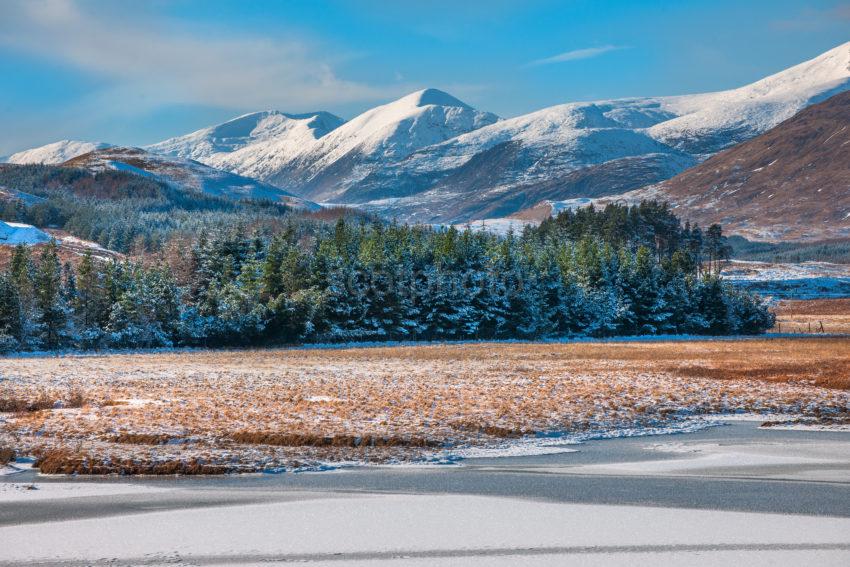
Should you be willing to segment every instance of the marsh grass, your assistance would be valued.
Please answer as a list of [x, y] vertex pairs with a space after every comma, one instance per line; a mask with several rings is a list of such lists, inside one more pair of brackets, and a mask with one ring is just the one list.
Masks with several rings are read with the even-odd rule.
[[801, 339], [718, 340], [570, 343], [485, 343], [388, 346], [365, 348], [166, 352], [159, 353], [0, 359], [0, 374], [10, 377], [0, 390], [0, 399], [14, 410], [0, 426], [0, 446], [14, 445], [19, 455], [40, 455], [41, 470], [90, 474], [192, 474], [298, 466], [318, 462], [355, 461], [382, 462], [415, 459], [447, 447], [501, 444], [526, 435], [662, 425], [689, 415], [731, 412], [788, 413], [802, 417], [834, 413], [850, 405], [850, 338], [816, 337]]
[[231, 472], [231, 468], [224, 465], [204, 463], [197, 459], [181, 460], [170, 460], [159, 462], [140, 462], [129, 459], [117, 459], [95, 456], [89, 453], [73, 451], [68, 449], [54, 449], [40, 452], [33, 465], [44, 474], [68, 474], [101, 475], [117, 474], [122, 475], [219, 475]]
[[797, 333], [813, 333], [850, 334], [850, 298], [837, 298], [833, 299], [799, 300], [788, 300], [782, 301], [773, 309], [777, 316], [776, 323], [770, 332]]

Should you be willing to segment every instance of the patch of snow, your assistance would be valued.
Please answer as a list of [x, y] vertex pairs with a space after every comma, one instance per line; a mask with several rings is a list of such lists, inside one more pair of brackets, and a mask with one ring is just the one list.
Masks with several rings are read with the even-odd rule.
[[572, 210], [572, 211], [592, 205], [594, 203], [594, 199], [582, 197], [583, 198], [576, 198], [559, 201], [547, 201], [545, 202], [551, 206], [551, 215], [556, 216], [560, 213], [566, 210]]
[[846, 432], [850, 433], [850, 424], [840, 424], [836, 425], [809, 423], [780, 423], [775, 425], [771, 425], [769, 429], [774, 430], [810, 431], [819, 432]]
[[21, 164], [34, 164], [38, 163], [47, 164], [59, 164], [73, 158], [90, 152], [96, 150], [111, 147], [111, 144], [100, 142], [93, 142], [70, 140], [63, 140], [42, 146], [22, 151], [11, 155], [8, 159], [8, 163]]
[[0, 245], [35, 244], [45, 243], [50, 241], [52, 237], [45, 232], [31, 225], [21, 223], [0, 221]]
[[0, 482], [0, 503], [46, 501], [68, 498], [112, 496], [136, 494], [148, 494], [166, 492], [170, 489], [146, 486], [137, 484], [115, 483], [65, 482], [38, 482], [33, 483]]
[[687, 419], [661, 425], [603, 429], [579, 433], [557, 434], [524, 437], [516, 440], [505, 440], [496, 445], [488, 446], [463, 447], [446, 451], [442, 457], [450, 461], [459, 458], [482, 458], [532, 456], [576, 452], [574, 446], [593, 440], [665, 435], [696, 432], [719, 424], [711, 420]]
[[61, 237], [61, 242], [65, 244], [78, 246], [88, 248], [95, 250], [104, 250], [104, 248], [98, 243], [85, 240], [75, 237], [71, 235]]
[[765, 296], [780, 298], [808, 299], [850, 296], [850, 265], [823, 262], [775, 263], [734, 260], [721, 273], [724, 279], [735, 285], [741, 286]]
[[498, 219], [488, 219], [476, 220], [454, 225], [459, 230], [465, 230], [467, 227], [474, 231], [484, 231], [505, 236], [511, 231], [518, 235], [523, 231], [526, 226], [540, 224], [536, 222], [522, 219], [500, 218]]
[[342, 399], [335, 397], [321, 395], [317, 396], [311, 396], [304, 398], [305, 401], [315, 403], [319, 403], [338, 402], [343, 401]]
[[[13, 475], [27, 471], [32, 469], [32, 462], [28, 460], [21, 460], [19, 459], [0, 467], [0, 477]], [[0, 501], [2, 501], [2, 494], [5, 483], [0, 483]]]

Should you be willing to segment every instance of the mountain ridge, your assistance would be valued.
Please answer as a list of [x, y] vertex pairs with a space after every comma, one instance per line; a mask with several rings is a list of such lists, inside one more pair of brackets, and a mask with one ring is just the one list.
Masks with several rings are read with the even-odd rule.
[[[850, 87], [850, 43], [845, 43], [814, 58], [738, 88], [718, 92], [664, 97], [647, 97], [560, 104], [511, 118], [466, 124], [462, 132], [430, 144], [420, 140], [405, 145], [391, 134], [368, 141], [375, 132], [371, 120], [389, 107], [419, 107], [416, 98], [472, 108], [444, 92], [429, 88], [366, 111], [313, 143], [295, 157], [276, 155], [275, 143], [269, 139], [261, 151], [241, 149], [217, 161], [215, 166], [255, 177], [321, 201], [358, 206], [409, 222], [461, 222], [485, 217], [495, 211], [509, 215], [539, 196], [556, 200], [632, 190], [668, 179], [723, 149], [763, 132], [812, 103]], [[386, 139], [394, 139], [387, 147], [381, 145]], [[560, 192], [554, 185], [563, 182]]]
[[77, 156], [63, 163], [64, 166], [83, 168], [93, 172], [109, 169], [124, 171], [154, 178], [185, 190], [194, 191], [236, 200], [247, 199], [280, 202], [297, 209], [315, 210], [319, 208], [316, 204], [291, 194], [279, 188], [229, 172], [213, 168], [197, 161], [155, 154], [140, 148], [112, 146]]
[[319, 202], [354, 206], [406, 222], [454, 223], [514, 214], [544, 200], [605, 197], [655, 185], [697, 165], [718, 152], [763, 133], [810, 105], [850, 89], [850, 45], [849, 41], [818, 56], [738, 88], [709, 93], [565, 103], [506, 119], [474, 108], [440, 89], [424, 89], [368, 110], [346, 122], [328, 113], [289, 114], [277, 111], [252, 113], [146, 147], [149, 151], [194, 159], [210, 166], [257, 180]]
[[49, 164], [58, 164], [83, 154], [96, 150], [112, 147], [112, 144], [101, 142], [92, 142], [66, 139], [12, 154], [6, 158], [6, 163], [21, 164], [33, 164], [38, 163]]

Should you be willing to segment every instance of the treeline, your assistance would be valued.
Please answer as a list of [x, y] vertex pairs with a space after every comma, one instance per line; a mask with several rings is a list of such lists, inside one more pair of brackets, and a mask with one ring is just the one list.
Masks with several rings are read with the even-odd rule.
[[773, 317], [758, 298], [725, 285], [712, 269], [703, 268], [724, 244], [703, 238], [701, 231], [682, 227], [664, 205], [652, 203], [630, 208], [616, 206], [561, 216], [538, 227], [502, 237], [480, 232], [340, 220], [334, 225], [310, 225], [292, 221], [270, 239], [241, 226], [170, 239], [159, 253], [136, 263], [99, 262], [89, 254], [75, 267], [61, 265], [55, 245], [45, 246], [34, 256], [28, 247], [16, 248], [7, 273], [0, 275], [0, 326], [5, 349], [252, 345], [328, 341], [523, 339], [650, 334], [758, 334], [773, 325]]
[[154, 179], [126, 172], [109, 170], [93, 173], [83, 169], [44, 165], [20, 165], [2, 164], [0, 168], [0, 187], [12, 191], [0, 205], [0, 220], [61, 228], [83, 239], [96, 242], [106, 248], [122, 253], [143, 254], [159, 251], [165, 243], [177, 235], [197, 234], [204, 229], [220, 230], [239, 224], [253, 227], [267, 235], [279, 230], [284, 217], [289, 216], [289, 209], [281, 203], [249, 201], [241, 202], [174, 187]]
[[808, 242], [759, 242], [749, 241], [739, 236], [731, 236], [729, 240], [735, 259], [756, 261], [790, 263], [797, 263], [809, 261], [818, 261], [838, 263], [850, 263], [850, 238], [825, 240]]

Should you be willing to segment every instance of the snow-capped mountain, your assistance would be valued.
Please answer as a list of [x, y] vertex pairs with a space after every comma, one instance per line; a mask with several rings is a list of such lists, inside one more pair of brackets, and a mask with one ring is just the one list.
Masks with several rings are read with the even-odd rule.
[[[669, 178], [723, 149], [764, 132], [809, 105], [850, 88], [850, 43], [843, 44], [816, 58], [743, 87], [716, 93], [561, 104], [507, 120], [476, 110], [442, 91], [427, 89], [370, 110], [324, 134], [289, 145], [287, 135], [272, 134], [227, 152], [223, 149], [205, 157], [203, 142], [192, 148], [187, 136], [182, 150], [213, 166], [256, 178], [319, 201], [353, 204], [408, 221], [451, 222], [505, 216], [544, 200], [559, 200], [621, 193]], [[152, 146], [159, 151], [178, 152], [164, 143]]]
[[7, 163], [22, 164], [33, 164], [37, 163], [50, 164], [59, 164], [80, 155], [96, 150], [107, 148], [111, 146], [111, 144], [100, 142], [92, 142], [72, 140], [63, 140], [39, 147], [23, 151], [13, 154], [6, 159]]
[[369, 110], [324, 134], [317, 130], [315, 138], [303, 137], [294, 140], [288, 131], [285, 135], [272, 135], [246, 144], [229, 153], [218, 152], [207, 157], [203, 155], [205, 143], [197, 150], [189, 143], [177, 149], [174, 140], [190, 142], [191, 135], [153, 145], [149, 149], [174, 155], [189, 154], [210, 165], [260, 179], [315, 199], [330, 200], [341, 195], [371, 173], [422, 148], [436, 144], [497, 121], [498, 117], [491, 113], [479, 111], [444, 92], [434, 89], [425, 89]]
[[[321, 139], [297, 159], [297, 170], [304, 192], [316, 199], [325, 201], [340, 197], [347, 202], [353, 202], [355, 195], [347, 196], [348, 191], [356, 193], [358, 183], [393, 162], [404, 159], [417, 150], [437, 144], [498, 121], [498, 117], [492, 113], [479, 111], [438, 89], [426, 89], [408, 95], [388, 104], [377, 107], [363, 113]], [[277, 184], [278, 178], [272, 177], [270, 181]]]
[[850, 41], [815, 58], [740, 88], [715, 93], [663, 98], [658, 100], [663, 110], [673, 113], [677, 117], [652, 126], [649, 131], [654, 138], [691, 153], [707, 156], [761, 133], [790, 118], [802, 109], [850, 88]]
[[281, 189], [253, 179], [210, 167], [197, 161], [175, 157], [170, 157], [151, 153], [139, 148], [121, 147], [110, 147], [81, 155], [63, 163], [70, 167], [79, 167], [94, 171], [109, 169], [125, 171], [154, 178], [184, 190], [194, 191], [237, 200], [247, 199], [279, 201], [300, 209], [317, 210], [319, 206], [307, 200], [293, 195]]
[[[295, 115], [272, 111], [248, 114], [215, 126], [149, 146], [150, 151], [183, 159], [194, 159], [209, 166], [251, 178], [316, 201], [354, 205], [405, 221], [446, 223], [507, 216], [542, 202], [619, 194], [664, 181], [724, 149], [758, 135], [810, 105], [850, 88], [850, 41], [811, 60], [742, 87], [716, 93], [561, 104], [507, 120], [475, 109], [439, 89], [425, 89], [367, 111], [347, 122], [326, 112]], [[10, 161], [55, 163], [103, 145], [64, 141], [13, 155]]]
[[718, 151], [764, 132], [807, 106], [850, 88], [850, 42], [807, 62], [738, 89], [708, 94], [564, 104], [499, 122], [416, 152], [404, 161], [389, 164], [381, 172], [381, 178], [365, 179], [362, 184], [370, 186], [369, 200], [360, 206], [407, 220], [434, 222], [451, 222], [506, 216], [543, 200], [555, 200], [616, 194], [667, 179]]
[[231, 153], [252, 145], [271, 140], [276, 142], [276, 150], [284, 154], [292, 154], [341, 125], [345, 120], [326, 112], [321, 112], [302, 114], [290, 114], [277, 111], [262, 111], [243, 115], [216, 126], [208, 127], [186, 135], [169, 139], [144, 148], [153, 152], [213, 163], [221, 159], [222, 155]]

